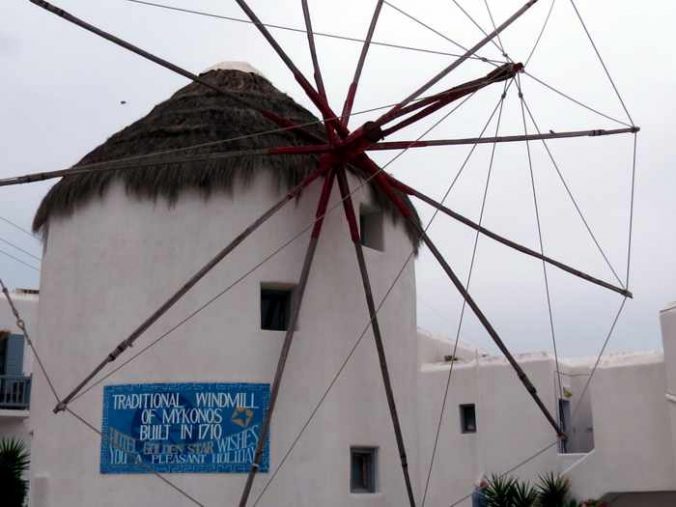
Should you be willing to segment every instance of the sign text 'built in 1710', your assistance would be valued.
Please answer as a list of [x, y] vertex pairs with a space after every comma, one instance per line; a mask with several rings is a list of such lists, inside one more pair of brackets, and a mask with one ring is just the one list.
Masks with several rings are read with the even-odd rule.
[[[269, 399], [269, 385], [244, 383], [165, 383], [155, 384], [111, 385], [104, 388], [100, 471], [104, 473], [236, 473], [249, 471], [258, 442], [262, 423]], [[258, 471], [267, 472], [269, 465], [269, 444], [267, 440]]]

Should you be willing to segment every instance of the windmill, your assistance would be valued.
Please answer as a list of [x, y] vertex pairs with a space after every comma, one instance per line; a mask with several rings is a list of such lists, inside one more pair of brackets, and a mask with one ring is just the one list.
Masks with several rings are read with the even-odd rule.
[[[147, 329], [179, 301], [202, 279], [245, 241], [252, 233], [315, 182], [322, 182], [293, 305], [271, 388], [269, 407], [262, 425], [261, 436], [241, 497], [240, 506], [247, 504], [274, 413], [305, 292], [325, 218], [329, 212], [329, 198], [333, 189], [338, 188], [341, 206], [350, 232], [369, 315], [409, 504], [417, 505], [411, 483], [406, 450], [388, 367], [378, 315], [352, 197], [348, 174], [355, 174], [367, 182], [399, 217], [414, 240], [428, 248], [450, 281], [515, 371], [519, 379], [559, 439], [567, 438], [558, 420], [542, 401], [533, 384], [456, 272], [412, 211], [408, 199], [416, 198], [480, 234], [578, 278], [617, 293], [626, 298], [632, 296], [625, 284], [607, 282], [544, 254], [542, 247], [538, 251], [515, 242], [454, 211], [447, 206], [389, 174], [368, 155], [373, 151], [429, 148], [435, 146], [513, 142], [528, 142], [572, 137], [635, 134], [639, 131], [633, 123], [621, 128], [568, 131], [504, 136], [431, 140], [417, 139], [388, 141], [388, 137], [422, 121], [437, 112], [446, 110], [482, 89], [503, 86], [503, 100], [510, 86], [520, 87], [520, 75], [525, 72], [524, 64], [511, 60], [503, 50], [505, 62], [486, 62], [494, 67], [491, 71], [467, 82], [427, 95], [430, 90], [466, 61], [475, 57], [482, 48], [499, 40], [499, 36], [536, 4], [537, 0], [530, 0], [456, 59], [374, 120], [350, 128], [349, 123], [361, 76], [381, 12], [387, 2], [377, 1], [347, 96], [339, 110], [329, 103], [317, 53], [308, 1], [301, 2], [314, 73], [314, 84], [305, 76], [245, 0], [237, 0], [238, 5], [271, 46], [321, 115], [320, 129], [314, 121], [300, 123], [231, 92], [203, 76], [194, 74], [100, 29], [45, 1], [30, 1], [58, 16], [172, 71], [256, 113], [269, 124], [269, 130], [289, 132], [302, 141], [254, 149], [203, 154], [178, 154], [171, 152], [153, 153], [139, 157], [80, 164], [72, 168], [0, 180], [2, 186], [28, 183], [52, 178], [137, 169], [146, 165], [208, 162], [217, 159], [244, 159], [248, 157], [310, 157], [317, 164], [279, 200], [247, 227], [177, 290], [116, 347], [66, 396], [58, 401], [54, 412], [68, 411], [70, 402], [91, 385], [92, 381], [139, 339]], [[530, 111], [522, 100], [524, 118]]]

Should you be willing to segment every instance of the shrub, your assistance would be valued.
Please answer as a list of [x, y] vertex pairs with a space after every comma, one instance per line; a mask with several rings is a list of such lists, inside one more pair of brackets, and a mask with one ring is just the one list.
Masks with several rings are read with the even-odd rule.
[[515, 494], [515, 488], [517, 481], [513, 478], [506, 476], [492, 475], [488, 482], [488, 484], [484, 491], [484, 495], [487, 507], [513, 507], [513, 503]]
[[29, 454], [24, 443], [18, 439], [10, 438], [4, 438], [0, 440], [0, 492], [2, 492], [3, 506], [8, 507], [21, 507], [25, 504], [27, 493], [27, 482], [22, 478], [29, 467]]
[[538, 505], [539, 497], [538, 490], [528, 482], [521, 482], [515, 481], [514, 486], [513, 507], [532, 507]]
[[[486, 507], [579, 507], [578, 502], [570, 497], [570, 485], [568, 479], [552, 473], [539, 476], [538, 482], [535, 486], [506, 475], [492, 475], [483, 491]], [[590, 503], [582, 505], [594, 506], [603, 504]]]
[[547, 474], [539, 476], [537, 487], [538, 491], [538, 500], [540, 507], [572, 507], [577, 506], [577, 503], [569, 497], [570, 485], [569, 481], [566, 477], [560, 476], [551, 472]]

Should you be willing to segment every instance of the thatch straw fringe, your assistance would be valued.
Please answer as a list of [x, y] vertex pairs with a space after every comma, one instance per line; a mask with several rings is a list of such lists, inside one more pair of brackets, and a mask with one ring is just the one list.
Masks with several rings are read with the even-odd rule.
[[[218, 191], [232, 194], [236, 181], [248, 185], [259, 172], [270, 173], [280, 193], [296, 185], [317, 165], [316, 155], [285, 155], [281, 156], [245, 156], [204, 161], [173, 163], [160, 162], [135, 169], [93, 172], [64, 177], [45, 196], [34, 218], [33, 230], [46, 232], [50, 216], [67, 216], [91, 199], [103, 196], [113, 181], [122, 181], [129, 195], [156, 200], [160, 197], [166, 198], [171, 206], [187, 189], [198, 190], [206, 199]], [[229, 139], [274, 130], [276, 126], [256, 111], [245, 109], [230, 99], [193, 82], [177, 92], [168, 100], [155, 106], [149, 114], [114, 135], [87, 155], [74, 167]], [[246, 97], [264, 108], [299, 124], [315, 122], [316, 118], [261, 76], [234, 70], [219, 70], [206, 73], [201, 76], [217, 85]], [[296, 133], [279, 131], [181, 151], [181, 156], [292, 145], [308, 144]], [[373, 199], [396, 220], [398, 212], [375, 187], [371, 186]], [[320, 123], [305, 128], [324, 138], [325, 134]], [[406, 228], [416, 248], [419, 242], [413, 227]], [[409, 200], [404, 196], [407, 205], [413, 208]]]

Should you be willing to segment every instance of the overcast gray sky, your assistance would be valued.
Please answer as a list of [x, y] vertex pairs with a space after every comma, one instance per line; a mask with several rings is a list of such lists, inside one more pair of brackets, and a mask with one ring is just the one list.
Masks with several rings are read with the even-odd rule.
[[[188, 81], [73, 26], [23, 0], [0, 3], [0, 147], [0, 177], [68, 167], [119, 129], [141, 117]], [[675, 110], [676, 66], [672, 53], [676, 4], [667, 0], [645, 3], [626, 0], [578, 0], [577, 4], [636, 124], [640, 126], [633, 253], [630, 286], [634, 293], [611, 341], [611, 350], [659, 349], [658, 311], [676, 297], [676, 178], [671, 127]], [[63, 0], [58, 6], [197, 73], [222, 60], [246, 60], [260, 70], [279, 88], [313, 110], [292, 77], [251, 25], [162, 10], [121, 0]], [[626, 273], [632, 135], [551, 141], [550, 149], [575, 198], [621, 279]], [[483, 238], [480, 242], [471, 289], [507, 342], [517, 350], [551, 350], [541, 264]], [[617, 120], [628, 121], [568, 1], [556, 0], [551, 19], [527, 70], [539, 78]], [[607, 280], [614, 279], [580, 221], [542, 145], [534, 142], [531, 147], [546, 253]], [[560, 350], [565, 355], [596, 355], [622, 297], [550, 269], [550, 279], [555, 327]], [[497, 146], [484, 219], [484, 225], [536, 249], [538, 245], [529, 168], [525, 144]], [[354, 111], [396, 102], [451, 62], [451, 56], [374, 46], [370, 52]], [[419, 326], [437, 333], [455, 337], [460, 300], [426, 250], [417, 261]], [[469, 151], [467, 146], [411, 151], [387, 168], [399, 177], [440, 199]], [[619, 127], [617, 123], [583, 109], [523, 75], [523, 94], [542, 131]], [[482, 36], [450, 0], [392, 0], [392, 3], [462, 45], [471, 46]], [[315, 30], [363, 38], [375, 1], [358, 0], [334, 2], [311, 0]], [[361, 46], [357, 43], [319, 37], [318, 48], [328, 92], [335, 108], [339, 110]], [[375, 40], [451, 53], [461, 51], [452, 43], [385, 5]], [[429, 134], [428, 138], [477, 137], [503, 91], [500, 86], [481, 92]], [[477, 148], [446, 203], [477, 220], [491, 152], [490, 144]], [[0, 189], [0, 216], [26, 229], [50, 182]], [[501, 36], [506, 50], [515, 61], [526, 60], [552, 1], [542, 0]], [[430, 233], [462, 276], [467, 276], [474, 234], [439, 216]], [[300, 1], [250, 1], [264, 22], [303, 27]], [[1, 241], [7, 240], [39, 257], [41, 243], [0, 219], [0, 250], [36, 266], [37, 260]], [[0, 253], [0, 275], [13, 287], [38, 287], [39, 273]], [[275, 35], [309, 77], [311, 66], [304, 35], [276, 30]], [[506, 100], [499, 134], [523, 134], [519, 99], [512, 86]], [[228, 16], [244, 17], [234, 2], [204, 0], [166, 3]], [[484, 62], [468, 62], [439, 84], [445, 88], [483, 75], [494, 68]], [[488, 339], [473, 318], [468, 317], [461, 338], [490, 349]], [[490, 1], [495, 20], [500, 23], [521, 5], [521, 0]], [[491, 26], [483, 0], [460, 1], [486, 30]], [[439, 115], [401, 134], [398, 139], [416, 139]], [[500, 51], [489, 45], [480, 54], [500, 60]], [[432, 215], [423, 205], [418, 208], [425, 221]], [[379, 154], [377, 160], [385, 163], [394, 153]], [[353, 125], [369, 118], [364, 115], [354, 118]], [[495, 134], [495, 122], [487, 130]]]

